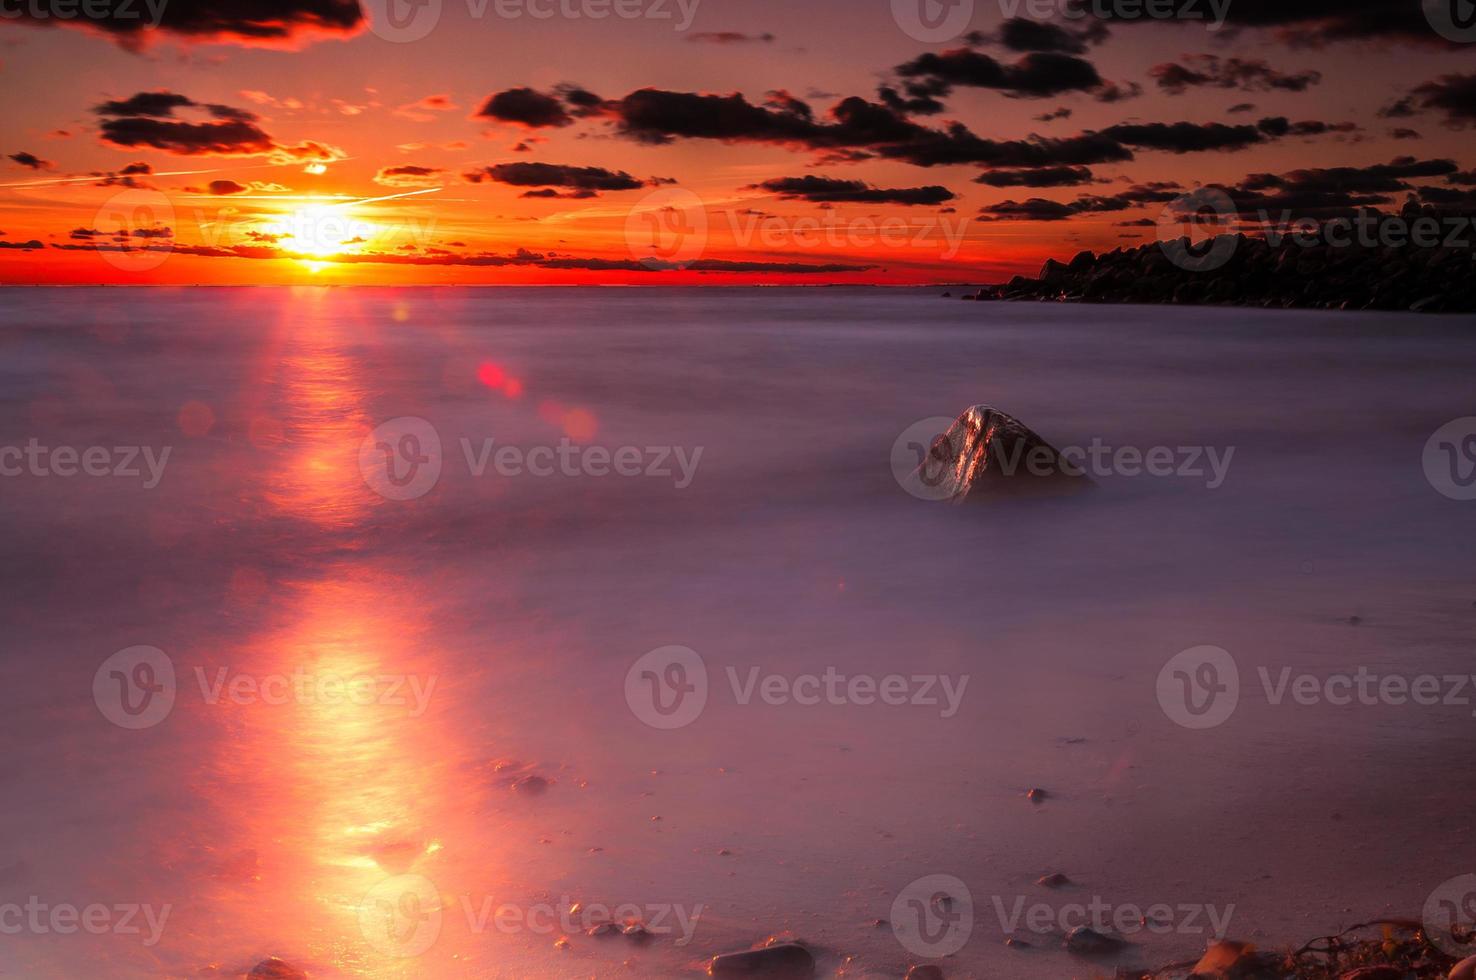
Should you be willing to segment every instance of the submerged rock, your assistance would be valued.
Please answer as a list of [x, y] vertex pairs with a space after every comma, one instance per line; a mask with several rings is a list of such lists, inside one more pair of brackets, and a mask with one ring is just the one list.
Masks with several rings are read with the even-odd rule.
[[956, 419], [947, 432], [937, 438], [911, 477], [920, 484], [914, 496], [959, 501], [986, 490], [991, 494], [1015, 490], [1076, 489], [1091, 486], [1091, 481], [1083, 472], [1061, 457], [1058, 451], [1016, 418], [982, 403], [968, 409]]
[[1078, 926], [1067, 932], [1062, 945], [1070, 952], [1085, 956], [1102, 955], [1115, 951], [1122, 945], [1120, 940], [1103, 934], [1085, 926]]
[[913, 965], [906, 975], [905, 980], [944, 980], [944, 973], [939, 966], [933, 964]]
[[813, 956], [805, 947], [795, 943], [783, 943], [758, 949], [716, 956], [711, 960], [708, 971], [711, 976], [720, 978], [761, 977], [767, 980], [806, 980], [814, 975], [815, 963]]
[[256, 965], [248, 975], [247, 980], [307, 980], [307, 973], [287, 962], [276, 957], [270, 957]]

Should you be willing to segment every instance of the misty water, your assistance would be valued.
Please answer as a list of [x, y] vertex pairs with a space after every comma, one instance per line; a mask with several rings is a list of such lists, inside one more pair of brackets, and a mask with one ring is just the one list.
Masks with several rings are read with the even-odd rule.
[[[943, 962], [949, 977], [1062, 977], [1194, 957], [1217, 930], [1265, 946], [1299, 942], [1383, 915], [1418, 916], [1431, 890], [1470, 867], [1472, 702], [1348, 704], [1276, 694], [1283, 675], [1471, 675], [1476, 624], [1476, 503], [1442, 495], [1427, 474], [1427, 442], [1441, 425], [1475, 413], [1476, 340], [1469, 317], [962, 303], [928, 289], [8, 289], [0, 294], [0, 447], [36, 448], [0, 459], [6, 563], [0, 660], [0, 905], [43, 922], [0, 943], [0, 973], [26, 977], [237, 977], [274, 954], [320, 977], [699, 976], [711, 956], [789, 936], [813, 946], [824, 976], [900, 977], [910, 963]], [[913, 424], [984, 402], [1016, 415], [1056, 446], [1171, 453], [1158, 476], [1117, 458], [1083, 495], [944, 503], [909, 496], [894, 476], [894, 444]], [[1181, 650], [1221, 648], [1239, 672], [1239, 703], [1211, 728], [1179, 723], [1158, 677]], [[939, 874], [966, 887], [970, 931], [952, 955], [905, 925], [914, 883]], [[1060, 950], [1075, 905], [1126, 911], [1120, 955], [1091, 963]], [[648, 938], [586, 934], [608, 912], [647, 923]], [[1154, 905], [1168, 907], [1167, 929], [1129, 921]], [[91, 927], [51, 915], [58, 906], [92, 911]], [[703, 702], [671, 700], [704, 677]], [[1074, 882], [1061, 890], [1035, 884], [1054, 871]]]

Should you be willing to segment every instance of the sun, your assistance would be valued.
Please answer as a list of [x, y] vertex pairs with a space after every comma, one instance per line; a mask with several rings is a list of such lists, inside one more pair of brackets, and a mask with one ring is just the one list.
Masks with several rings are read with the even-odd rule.
[[330, 204], [299, 207], [270, 222], [263, 231], [275, 237], [281, 249], [298, 254], [314, 273], [323, 267], [322, 259], [337, 255], [356, 251], [358, 246], [365, 244], [378, 233], [379, 229], [371, 223], [354, 216], [345, 205]]

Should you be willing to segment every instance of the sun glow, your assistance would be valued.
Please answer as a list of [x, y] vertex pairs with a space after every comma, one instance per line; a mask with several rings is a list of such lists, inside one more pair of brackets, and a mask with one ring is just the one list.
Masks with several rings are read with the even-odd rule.
[[263, 229], [264, 233], [273, 237], [280, 248], [308, 257], [302, 259], [313, 272], [318, 271], [325, 266], [321, 260], [330, 256], [357, 251], [358, 246], [365, 244], [381, 231], [377, 226], [352, 215], [344, 205], [320, 205], [301, 207], [267, 224]]

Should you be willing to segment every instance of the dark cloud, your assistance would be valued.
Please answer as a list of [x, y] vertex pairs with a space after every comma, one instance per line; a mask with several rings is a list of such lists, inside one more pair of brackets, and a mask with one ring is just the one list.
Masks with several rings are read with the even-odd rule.
[[1072, 109], [1065, 107], [1058, 107], [1056, 110], [1033, 117], [1036, 121], [1045, 122], [1069, 118], [1072, 116]]
[[88, 10], [103, 9], [104, 15], [62, 19], [55, 16], [37, 17], [31, 4], [17, 4], [15, 16], [21, 22], [46, 27], [69, 27], [107, 34], [121, 45], [132, 50], [140, 49], [160, 35], [171, 35], [195, 41], [280, 46], [293, 46], [323, 37], [346, 37], [359, 31], [365, 21], [358, 0], [172, 0], [158, 5], [158, 26], [153, 26], [154, 11], [141, 0], [91, 0]]
[[224, 196], [243, 193], [250, 188], [233, 180], [225, 179], [217, 179], [209, 182], [206, 187], [207, 193], [218, 196]]
[[1397, 127], [1389, 130], [1389, 136], [1395, 140], [1421, 139], [1422, 137], [1420, 133], [1414, 129], [1403, 127]]
[[1148, 71], [1160, 88], [1173, 94], [1183, 94], [1188, 88], [1209, 87], [1250, 91], [1279, 90], [1301, 92], [1321, 81], [1321, 73], [1313, 70], [1285, 73], [1272, 68], [1264, 61], [1236, 58], [1223, 59], [1215, 55], [1202, 54], [1186, 57], [1185, 63], [1169, 62], [1156, 65]]
[[38, 157], [30, 152], [20, 151], [7, 156], [10, 160], [23, 167], [34, 170], [49, 170], [55, 165], [51, 162]]
[[41, 249], [45, 246], [38, 240], [33, 239], [29, 241], [21, 242], [0, 241], [0, 249], [31, 250]]
[[490, 96], [478, 112], [479, 117], [536, 129], [569, 126], [574, 120], [559, 98], [525, 87], [520, 87], [502, 91]]
[[1412, 104], [1423, 110], [1437, 110], [1444, 113], [1447, 123], [1452, 126], [1461, 127], [1476, 121], [1476, 73], [1467, 75], [1449, 74], [1415, 88], [1408, 97], [1385, 110], [1383, 114], [1391, 117], [1412, 115]]
[[377, 183], [387, 186], [398, 187], [428, 187], [437, 186], [442, 183], [440, 176], [446, 173], [443, 169], [419, 165], [407, 164], [381, 168], [373, 179]]
[[1258, 121], [1257, 126], [1263, 133], [1276, 138], [1286, 136], [1301, 137], [1322, 135], [1330, 133], [1347, 133], [1360, 131], [1360, 127], [1353, 122], [1333, 123], [1311, 120], [1292, 122], [1285, 117], [1268, 117]]
[[[272, 155], [284, 161], [314, 161], [329, 162], [343, 158], [343, 153], [335, 148], [313, 141], [305, 141], [294, 146], [279, 144], [260, 127], [255, 113], [225, 105], [197, 102], [183, 95], [167, 91], [139, 92], [127, 99], [103, 102], [92, 110], [105, 118], [100, 126], [100, 135], [104, 141], [123, 147], [150, 147], [178, 155], [210, 155], [231, 156]], [[207, 121], [188, 121], [176, 117], [176, 110], [186, 108], [205, 114]]]
[[995, 187], [1026, 187], [1037, 188], [1080, 185], [1091, 183], [1093, 179], [1092, 170], [1082, 166], [1057, 166], [1019, 170], [999, 170], [985, 173], [975, 178], [975, 182]]
[[764, 43], [771, 43], [776, 40], [775, 35], [771, 33], [752, 34], [729, 31], [720, 32], [696, 32], [687, 37], [688, 41], [694, 43], [729, 44]]
[[[1234, 0], [1225, 7], [1225, 28], [1273, 31], [1283, 41], [1293, 46], [1318, 47], [1339, 41], [1398, 42], [1443, 46], [1452, 46], [1435, 32], [1423, 14], [1419, 0]], [[1084, 14], [1102, 19], [1111, 24], [1125, 26], [1162, 22], [1140, 16], [1142, 7], [1075, 1]], [[1199, 4], [1204, 20], [1213, 17], [1208, 4]]]
[[1042, 98], [1075, 91], [1091, 91], [1102, 86], [1104, 81], [1090, 62], [1076, 56], [1052, 51], [1032, 51], [1013, 64], [1005, 64], [984, 53], [966, 47], [937, 53], [926, 53], [897, 67], [895, 72], [903, 81], [903, 88], [909, 96], [924, 99], [938, 99], [946, 97], [957, 87], [993, 89], [1015, 97]]
[[973, 45], [996, 44], [1017, 52], [1048, 52], [1070, 54], [1084, 54], [1090, 44], [1099, 44], [1107, 38], [1106, 25], [1095, 21], [1080, 30], [1070, 30], [1049, 22], [1016, 17], [1005, 20], [996, 34], [974, 33], [966, 39]]
[[1037, 198], [1031, 198], [1022, 202], [1010, 200], [982, 207], [979, 212], [984, 220], [999, 221], [1062, 221], [1081, 214], [1121, 211], [1133, 206], [1131, 202], [1121, 197], [1082, 196], [1072, 202], [1066, 203]]
[[759, 189], [775, 194], [784, 199], [799, 199], [817, 202], [889, 203], [903, 205], [937, 205], [954, 199], [955, 195], [946, 188], [935, 185], [911, 188], [887, 189], [872, 187], [859, 180], [847, 180], [808, 175], [807, 176], [774, 178], [755, 185], [750, 189]]
[[1235, 114], [1254, 111], [1257, 106], [1253, 103], [1239, 103], [1229, 107], [1226, 114]]
[[[520, 187], [543, 188], [525, 193], [523, 197], [538, 198], [544, 197], [591, 198], [604, 191], [630, 190], [645, 187], [647, 183], [623, 171], [612, 171], [604, 168], [560, 165], [535, 162], [513, 162], [486, 167], [464, 174], [467, 180], [476, 184], [486, 180]], [[567, 193], [561, 193], [555, 188], [563, 188]]]
[[1191, 152], [1216, 151], [1236, 151], [1265, 141], [1268, 135], [1255, 126], [1245, 125], [1232, 126], [1219, 123], [1200, 124], [1186, 122], [1166, 123], [1119, 124], [1102, 130], [1101, 135], [1131, 147], [1158, 150], [1179, 154]]
[[1281, 174], [1259, 173], [1249, 175], [1237, 185], [1223, 188], [1242, 215], [1266, 213], [1274, 220], [1282, 219], [1347, 217], [1367, 208], [1392, 204], [1397, 194], [1414, 190], [1410, 180], [1454, 175], [1458, 169], [1454, 161], [1447, 159], [1419, 160], [1413, 157], [1399, 157], [1389, 163], [1362, 167], [1307, 168]]

